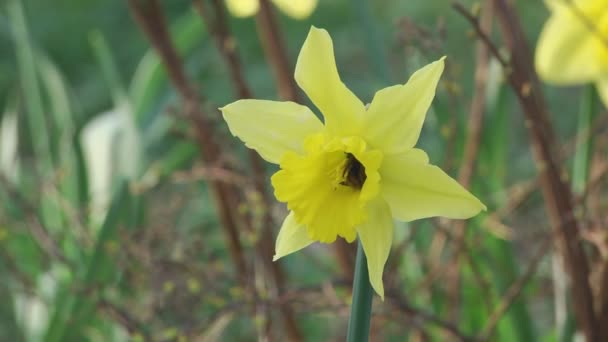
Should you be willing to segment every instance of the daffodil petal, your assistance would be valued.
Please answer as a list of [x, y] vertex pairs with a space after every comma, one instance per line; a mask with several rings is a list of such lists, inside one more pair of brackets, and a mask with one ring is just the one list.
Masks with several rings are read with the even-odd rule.
[[259, 9], [259, 0], [226, 0], [226, 3], [228, 10], [233, 16], [242, 18], [245, 17], [249, 17], [257, 13]]
[[605, 107], [608, 108], [608, 77], [606, 78], [601, 80], [596, 83], [596, 88], [598, 92], [600, 98], [604, 104]]
[[273, 261], [275, 261], [282, 257], [298, 251], [306, 247], [315, 241], [309, 238], [306, 227], [297, 223], [293, 212], [290, 212], [284, 221], [277, 237], [274, 258], [273, 256]]
[[601, 32], [594, 32], [590, 25], [607, 26], [608, 2], [604, 0], [594, 1], [553, 1], [549, 3], [553, 14], [546, 22], [541, 32], [537, 45], [535, 60], [535, 66], [540, 77], [547, 82], [557, 84], [576, 84], [585, 83], [597, 79], [600, 75], [608, 73], [608, 47], [599, 36], [605, 33], [606, 27], [597, 27]]
[[323, 114], [326, 127], [331, 133], [343, 135], [356, 135], [360, 127], [361, 119], [365, 111], [365, 106], [342, 82], [339, 76], [334, 57], [333, 43], [327, 31], [313, 26], [309, 32], [300, 52], [295, 69], [295, 79], [298, 84]]
[[272, 163], [279, 164], [281, 158], [285, 152], [290, 151], [302, 153], [304, 140], [308, 136], [323, 130], [323, 124], [307, 107], [291, 102], [281, 102], [249, 99], [234, 102], [220, 109], [233, 135], [238, 137], [249, 147], [256, 150], [264, 159]]
[[544, 0], [545, 5], [549, 10], [553, 10], [558, 6], [555, 4], [561, 0]]
[[435, 95], [437, 85], [444, 68], [444, 57], [437, 61], [427, 65], [413, 74], [406, 84], [393, 86], [378, 91], [375, 95], [364, 119], [364, 134], [366, 139], [374, 148], [378, 148], [389, 154], [403, 152], [413, 147], [417, 142], [427, 112]]
[[393, 236], [394, 225], [390, 210], [386, 202], [382, 198], [377, 198], [369, 203], [368, 210], [368, 220], [363, 224], [358, 227], [358, 234], [367, 258], [367, 262], [370, 282], [373, 288], [384, 301], [384, 290], [382, 277], [384, 268], [390, 252]]
[[301, 20], [306, 18], [310, 16], [314, 10], [317, 4], [317, 0], [296, 0], [298, 1], [290, 0], [273, 0], [276, 6], [283, 12], [289, 16], [295, 19]]
[[416, 152], [408, 152], [396, 155], [385, 155], [380, 171], [382, 179], [381, 195], [389, 204], [393, 216], [404, 221], [410, 221], [429, 217], [440, 216], [456, 219], [464, 219], [474, 216], [486, 208], [479, 200], [448, 175], [436, 166], [421, 162], [420, 150]]
[[[378, 172], [382, 159], [382, 153], [377, 150], [368, 150], [365, 142], [360, 137], [338, 138], [330, 138], [322, 134], [308, 137], [304, 145], [308, 155], [300, 155], [293, 152], [286, 153], [281, 160], [281, 169], [271, 177], [275, 196], [279, 201], [287, 203], [287, 208], [293, 212], [298, 222], [306, 225], [309, 236], [313, 239], [325, 243], [332, 243], [339, 235], [351, 243], [356, 237], [356, 227], [366, 219], [366, 203], [379, 195], [381, 178]], [[366, 181], [359, 190], [344, 184], [344, 168], [347, 161], [346, 153], [350, 153], [365, 166]]]

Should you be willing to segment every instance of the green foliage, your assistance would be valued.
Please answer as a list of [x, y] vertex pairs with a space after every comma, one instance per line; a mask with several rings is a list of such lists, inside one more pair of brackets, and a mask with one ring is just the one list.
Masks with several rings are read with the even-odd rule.
[[[269, 211], [274, 215], [275, 236], [284, 208], [260, 208], [248, 177], [251, 173], [243, 151], [236, 149], [215, 108], [235, 99], [228, 70], [201, 18], [186, 2], [163, 2], [172, 37], [187, 74], [201, 96], [215, 138], [222, 145], [222, 165], [204, 165], [191, 122], [180, 116], [181, 102], [158, 55], [148, 46], [123, 2], [87, 1], [7, 1], [0, 4], [0, 43], [7, 43], [0, 58], [0, 225], [0, 325], [0, 341], [120, 341], [133, 340], [186, 341], [203, 338], [246, 342], [263, 333], [267, 317], [278, 340], [286, 339], [280, 301], [292, 302], [300, 329], [309, 341], [344, 339], [347, 319], [344, 314], [351, 292], [332, 250], [320, 245], [281, 261], [286, 279], [285, 297], [273, 303], [269, 276], [260, 272], [244, 288], [233, 264], [217, 201], [208, 180], [214, 177], [237, 184], [239, 221]], [[447, 6], [449, 2], [356, 1], [321, 1], [313, 17], [301, 23], [282, 16], [278, 17], [292, 66], [310, 24], [328, 29], [334, 38], [342, 78], [367, 103], [381, 86], [405, 82], [414, 69], [447, 54], [448, 66], [420, 140], [434, 164], [443, 164], [455, 176], [461, 166], [474, 79], [474, 41], [466, 39], [467, 24]], [[487, 219], [509, 205], [515, 196], [513, 188], [534, 179], [534, 168], [518, 103], [503, 79], [502, 69], [490, 67], [482, 139], [471, 189], [490, 207], [486, 216], [466, 222], [465, 249], [461, 264], [457, 330], [471, 337], [480, 333], [513, 284], [524, 275], [539, 244], [533, 237], [549, 233], [538, 193], [533, 193], [520, 207], [499, 218], [503, 230], [497, 229]], [[397, 265], [386, 281], [389, 294], [385, 302], [374, 301], [373, 340], [401, 340], [423, 336], [439, 342], [452, 335], [444, 325], [451, 311], [450, 284], [444, 280], [454, 265], [453, 222], [427, 220], [399, 225], [390, 262]], [[568, 341], [573, 334], [571, 313], [562, 327], [553, 323], [555, 309], [548, 255], [499, 320], [491, 341]], [[256, 98], [277, 99], [271, 71], [257, 35], [255, 19], [229, 19], [236, 46], [246, 78]], [[548, 90], [560, 142], [588, 131], [599, 108], [595, 93]], [[575, 147], [572, 186], [580, 194], [590, 178], [594, 138]], [[238, 226], [248, 267], [262, 270], [265, 264], [255, 249], [263, 228]], [[540, 4], [521, 4], [524, 24], [532, 38], [538, 34], [540, 20], [532, 14]], [[86, 140], [96, 122], [102, 127]], [[16, 144], [15, 158], [7, 146]], [[215, 169], [230, 165], [224, 174]]]

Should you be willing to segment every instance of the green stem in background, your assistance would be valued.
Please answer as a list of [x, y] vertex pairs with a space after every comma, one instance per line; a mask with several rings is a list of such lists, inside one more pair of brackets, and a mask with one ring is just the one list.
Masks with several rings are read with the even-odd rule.
[[593, 136], [590, 131], [592, 122], [597, 111], [597, 106], [595, 89], [595, 85], [588, 85], [584, 90], [583, 97], [580, 106], [580, 111], [578, 116], [577, 139], [577, 146], [574, 157], [572, 186], [575, 193], [581, 193], [585, 189], [588, 177], [591, 151], [593, 144]]
[[369, 336], [371, 312], [373, 292], [369, 279], [367, 260], [361, 243], [359, 240], [357, 251], [355, 270], [353, 285], [353, 290], [351, 312], [348, 327], [347, 342], [359, 342], [368, 341]]
[[8, 18], [13, 34], [16, 60], [19, 70], [19, 75], [24, 96], [24, 103], [26, 108], [27, 120], [34, 156], [40, 163], [35, 166], [41, 165], [39, 170], [43, 175], [50, 173], [53, 168], [53, 156], [51, 148], [51, 139], [49, 132], [46, 112], [44, 106], [39, 81], [39, 76], [36, 70], [37, 63], [35, 50], [32, 44], [23, 8], [22, 2], [17, 0], [8, 1]]

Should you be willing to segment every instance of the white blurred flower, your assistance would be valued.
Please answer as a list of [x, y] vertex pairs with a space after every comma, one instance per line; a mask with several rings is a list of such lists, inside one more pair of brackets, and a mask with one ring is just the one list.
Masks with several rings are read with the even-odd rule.
[[18, 122], [16, 113], [7, 110], [4, 114], [0, 123], [0, 172], [9, 180], [13, 182], [17, 182], [18, 172], [18, 158], [17, 154], [18, 140]]
[[141, 139], [135, 124], [129, 105], [124, 105], [99, 115], [89, 122], [83, 130], [80, 137], [87, 171], [92, 215], [94, 221], [104, 218], [112, 196], [113, 185], [122, 178], [133, 179], [139, 175], [141, 164]]
[[50, 312], [48, 303], [52, 301], [55, 295], [57, 285], [54, 277], [50, 271], [40, 275], [37, 279], [37, 290], [35, 295], [18, 292], [14, 293], [14, 300], [15, 316], [17, 321], [25, 335], [27, 341], [42, 341], [49, 321]]

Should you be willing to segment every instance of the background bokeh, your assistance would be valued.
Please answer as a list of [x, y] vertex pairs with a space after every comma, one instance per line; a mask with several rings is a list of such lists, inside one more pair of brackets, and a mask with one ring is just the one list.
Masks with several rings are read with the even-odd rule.
[[[285, 207], [257, 191], [248, 152], [229, 132], [217, 108], [237, 99], [226, 62], [209, 33], [209, 25], [187, 0], [160, 1], [175, 46], [183, 60], [182, 67], [198, 95], [207, 128], [221, 151], [221, 164], [208, 165], [201, 155], [197, 129], [185, 112], [183, 100], [166, 75], [166, 68], [133, 18], [126, 1], [10, 0], [0, 2], [0, 297], [0, 341], [283, 341], [289, 338], [284, 307], [288, 307], [303, 341], [343, 341], [349, 312], [353, 249], [347, 245], [316, 245], [279, 261], [277, 271], [264, 256], [272, 255], [265, 230], [275, 235], [285, 214]], [[567, 275], [555, 249], [521, 108], [494, 57], [484, 66], [488, 80], [481, 94], [474, 90], [477, 41], [469, 23], [444, 0], [410, 1], [321, 0], [311, 17], [300, 22], [274, 10], [291, 69], [311, 24], [328, 30], [334, 40], [337, 62], [343, 81], [367, 104], [377, 89], [406, 81], [416, 69], [446, 54], [446, 68], [419, 142], [434, 162], [457, 179], [470, 129], [471, 102], [475, 96], [484, 98], [483, 124], [469, 189], [488, 206], [488, 211], [464, 224], [438, 218], [398, 224], [393, 248], [385, 273], [386, 301], [375, 298], [371, 340], [376, 341], [474, 340], [478, 335], [492, 341], [569, 341], [575, 333]], [[585, 192], [587, 182], [603, 177], [606, 147], [605, 112], [590, 87], [559, 88], [543, 86], [556, 134], [564, 181], [578, 182], [573, 191], [586, 196], [578, 201], [577, 211], [591, 262], [602, 258], [607, 243], [602, 238], [603, 183], [597, 182]], [[255, 98], [279, 100], [273, 70], [260, 42], [259, 18], [227, 18], [247, 84]], [[218, 211], [221, 205], [209, 187], [210, 181], [228, 183], [235, 189], [230, 214], [239, 217], [238, 239], [248, 274], [238, 274]], [[517, 13], [532, 48], [549, 13], [541, 0], [516, 2]], [[592, 134], [578, 121], [583, 101], [591, 101]], [[268, 179], [276, 167], [265, 164], [266, 195], [273, 194]], [[496, 26], [490, 36], [506, 55]], [[284, 284], [278, 286], [269, 272], [280, 272]], [[584, 171], [573, 180], [575, 160]], [[298, 100], [314, 108], [301, 92]], [[480, 9], [468, 0], [465, 8]], [[209, 0], [203, 0], [214, 18]]]

